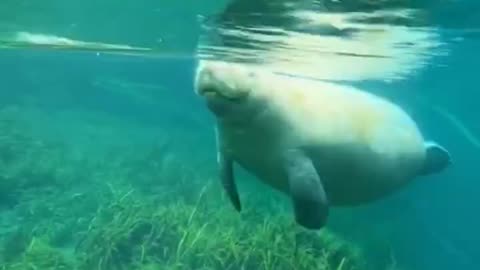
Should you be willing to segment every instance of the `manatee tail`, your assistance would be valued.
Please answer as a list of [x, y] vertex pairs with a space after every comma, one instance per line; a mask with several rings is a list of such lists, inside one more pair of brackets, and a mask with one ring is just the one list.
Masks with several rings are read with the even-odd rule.
[[440, 172], [446, 168], [452, 163], [450, 153], [446, 149], [435, 142], [429, 141], [425, 143], [426, 157], [423, 166], [420, 171], [419, 175], [428, 175]]

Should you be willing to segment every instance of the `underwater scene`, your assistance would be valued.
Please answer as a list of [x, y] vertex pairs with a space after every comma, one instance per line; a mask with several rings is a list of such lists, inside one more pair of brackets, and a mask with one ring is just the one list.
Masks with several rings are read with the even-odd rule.
[[480, 141], [478, 71], [480, 40], [480, 2], [473, 0], [279, 0], [143, 1], [1, 0], [0, 5], [0, 270], [201, 270], [480, 270], [480, 185], [477, 169], [480, 162]]

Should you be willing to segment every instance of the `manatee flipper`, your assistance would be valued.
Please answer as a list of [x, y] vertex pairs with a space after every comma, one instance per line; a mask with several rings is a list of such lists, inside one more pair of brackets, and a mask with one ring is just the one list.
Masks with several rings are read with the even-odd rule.
[[448, 151], [443, 147], [436, 143], [431, 141], [426, 141], [425, 146], [426, 154], [425, 161], [422, 168], [421, 167], [420, 175], [427, 175], [437, 173], [441, 171], [451, 164], [451, 157]]
[[227, 158], [222, 154], [219, 159], [220, 174], [220, 178], [222, 185], [235, 209], [240, 212], [241, 210], [241, 205], [233, 171], [233, 162], [231, 159]]
[[217, 147], [217, 160], [219, 168], [219, 177], [223, 187], [235, 209], [239, 212], [241, 211], [241, 204], [237, 188], [235, 181], [235, 178], [233, 170], [233, 160], [225, 155], [222, 150], [220, 139], [217, 126], [215, 127], [215, 131]]
[[329, 209], [326, 193], [320, 178], [310, 158], [305, 155], [301, 150], [290, 150], [285, 155], [285, 170], [287, 175], [289, 186], [291, 199], [292, 199], [296, 222], [307, 229], [320, 229], [326, 225]]

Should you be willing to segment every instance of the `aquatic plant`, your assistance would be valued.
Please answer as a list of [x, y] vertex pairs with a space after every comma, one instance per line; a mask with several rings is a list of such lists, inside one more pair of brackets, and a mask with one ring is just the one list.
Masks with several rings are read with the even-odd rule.
[[18, 203], [20, 196], [27, 195], [29, 190], [34, 189], [37, 193], [41, 190], [54, 190], [58, 191], [63, 190], [70, 189], [72, 182], [77, 182], [86, 176], [82, 172], [85, 166], [79, 166], [81, 161], [75, 161], [67, 156], [68, 151], [66, 145], [59, 142], [50, 142], [39, 138], [32, 134], [31, 129], [28, 124], [16, 119], [20, 113], [18, 109], [14, 108], [7, 108], [0, 111], [0, 205], [11, 207]]
[[[188, 204], [181, 200], [165, 204], [157, 198], [146, 198], [133, 190], [123, 191], [113, 190], [108, 201], [100, 207], [88, 228], [84, 239], [79, 243], [77, 251], [82, 254], [81, 269], [131, 269], [132, 265], [140, 269], [147, 267], [154, 269], [155, 265], [165, 269], [362, 269], [364, 263], [360, 251], [327, 231], [317, 234], [313, 233], [304, 241], [299, 240], [298, 235], [309, 233], [300, 229], [285, 216], [279, 215], [266, 217], [255, 223], [241, 221], [241, 216], [234, 212], [227, 205], [210, 209], [205, 207], [207, 187], [205, 186], [196, 204]], [[242, 215], [251, 215], [248, 212]]]
[[[217, 181], [212, 175], [212, 170], [201, 170], [191, 164], [199, 164], [186, 151], [184, 155], [175, 151], [172, 141], [161, 139], [158, 144], [115, 148], [101, 155], [72, 158], [71, 149], [66, 145], [53, 143], [28, 134], [23, 128], [18, 139], [7, 130], [0, 142], [0, 150], [15, 146], [15, 150], [9, 161], [1, 163], [12, 184], [3, 184], [4, 194], [14, 194], [15, 199], [8, 213], [0, 217], [0, 225], [10, 223], [9, 231], [0, 231], [0, 269], [70, 269], [87, 270], [130, 269], [143, 270], [164, 269], [168, 270], [187, 269], [280, 269], [358, 270], [368, 269], [365, 254], [361, 247], [345, 239], [327, 228], [319, 232], [305, 231], [293, 222], [290, 211], [279, 204], [277, 199], [255, 196], [259, 192], [249, 192], [248, 188], [242, 190], [242, 197], [248, 203], [240, 215], [233, 209]], [[14, 116], [8, 130], [21, 129]], [[0, 129], [2, 124], [0, 111]]]
[[0, 269], [17, 270], [35, 270], [39, 269], [46, 270], [70, 270], [75, 269], [75, 265], [58, 249], [52, 247], [48, 242], [48, 240], [40, 238], [32, 238], [32, 239], [27, 248], [18, 261], [3, 265]]

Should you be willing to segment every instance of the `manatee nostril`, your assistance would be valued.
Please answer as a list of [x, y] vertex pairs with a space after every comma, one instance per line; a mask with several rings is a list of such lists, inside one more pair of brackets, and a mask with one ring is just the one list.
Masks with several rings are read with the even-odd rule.
[[213, 73], [211, 69], [204, 67], [203, 67], [200, 72], [200, 74], [199, 74], [202, 79], [203, 80], [207, 81], [211, 81], [213, 77]]

